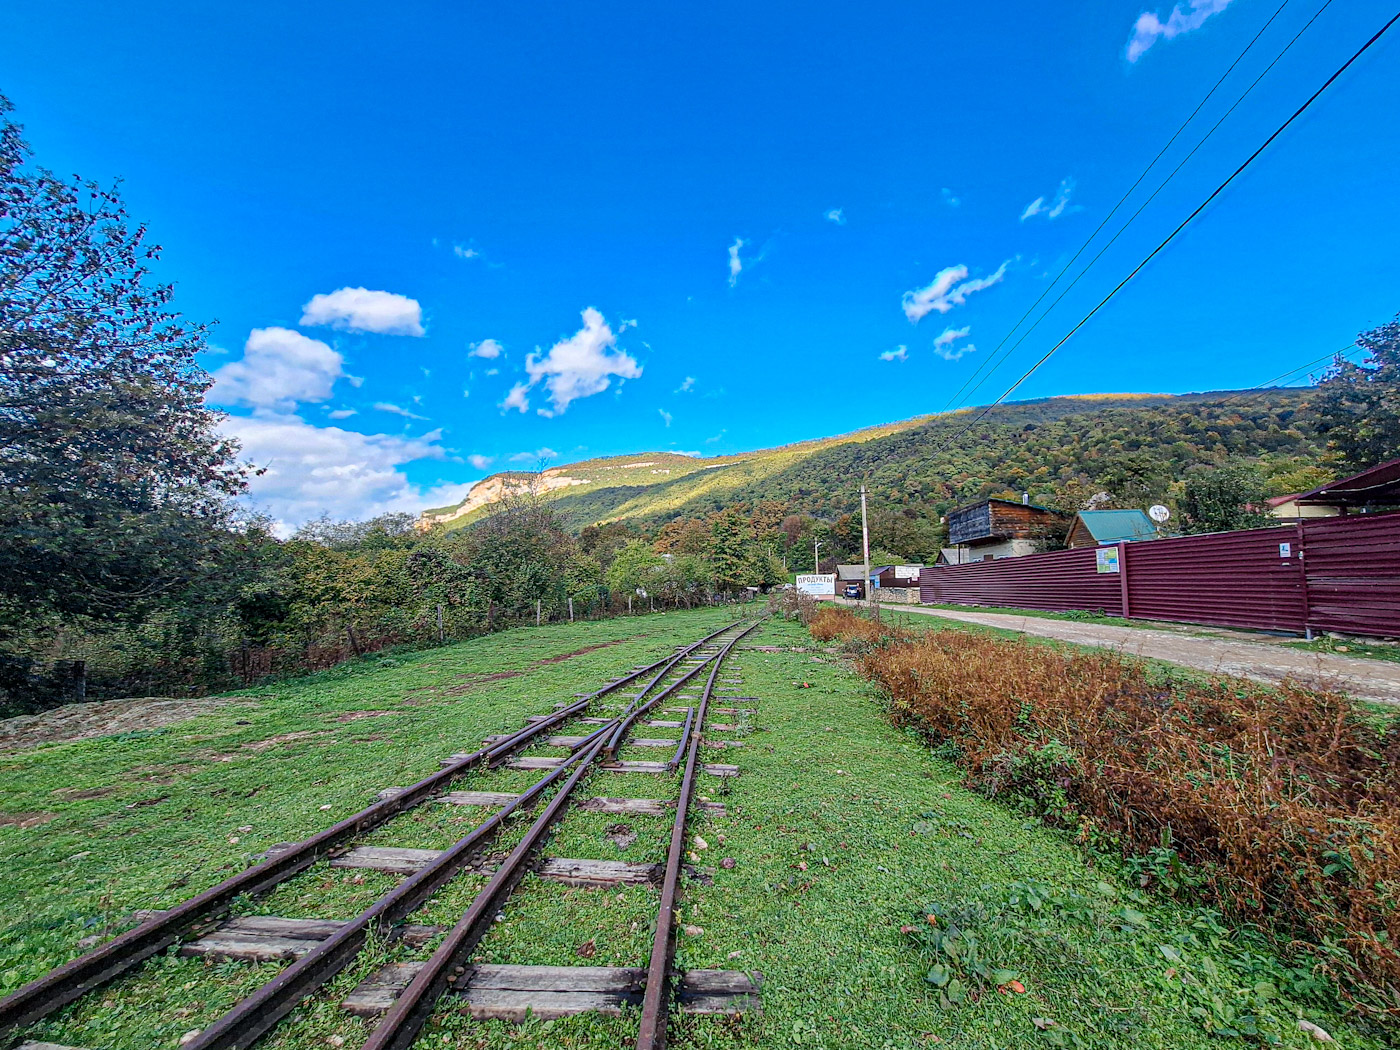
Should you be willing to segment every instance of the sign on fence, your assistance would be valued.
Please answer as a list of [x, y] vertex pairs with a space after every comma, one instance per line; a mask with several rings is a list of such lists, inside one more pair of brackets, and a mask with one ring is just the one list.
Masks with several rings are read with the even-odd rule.
[[804, 575], [798, 574], [796, 578], [796, 588], [801, 593], [816, 596], [835, 596], [835, 574], [810, 574]]
[[1102, 547], [1096, 549], [1096, 571], [1100, 574], [1115, 574], [1120, 572], [1119, 551], [1118, 546]]

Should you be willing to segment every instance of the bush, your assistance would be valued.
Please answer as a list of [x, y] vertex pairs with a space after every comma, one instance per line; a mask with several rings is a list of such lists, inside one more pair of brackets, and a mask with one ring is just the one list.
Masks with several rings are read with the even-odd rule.
[[[1320, 969], [1363, 1003], [1400, 1015], [1400, 828], [1392, 801], [1400, 794], [1400, 732], [1394, 719], [1380, 726], [1362, 716], [1343, 696], [1287, 684], [1276, 690], [1232, 678], [1196, 684], [1165, 680], [1145, 666], [1108, 652], [1068, 655], [1051, 647], [949, 631], [929, 633], [863, 656], [860, 671], [887, 689], [892, 717], [944, 745], [968, 772], [972, 787], [1032, 806], [1048, 819], [1077, 829], [1087, 843], [1113, 842], [1134, 859], [1142, 884], [1212, 900], [1228, 915], [1267, 922], [1281, 932], [1303, 936], [1318, 949]], [[811, 629], [816, 638], [879, 630], [873, 623], [849, 624], [847, 610], [824, 610]]]

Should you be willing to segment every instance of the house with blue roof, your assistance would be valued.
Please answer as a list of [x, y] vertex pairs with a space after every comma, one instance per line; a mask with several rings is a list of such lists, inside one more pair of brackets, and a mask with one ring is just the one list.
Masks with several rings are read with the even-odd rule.
[[1159, 534], [1156, 526], [1143, 510], [1086, 510], [1077, 512], [1067, 537], [1067, 546], [1071, 548], [1088, 547], [1156, 539]]

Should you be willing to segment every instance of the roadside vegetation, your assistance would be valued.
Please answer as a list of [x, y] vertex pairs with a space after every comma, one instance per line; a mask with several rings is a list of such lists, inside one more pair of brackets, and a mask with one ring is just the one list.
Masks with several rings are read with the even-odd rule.
[[[1391, 806], [1400, 782], [1400, 722], [1354, 707], [1344, 696], [1286, 685], [1276, 690], [1237, 679], [1179, 676], [1107, 651], [1077, 652], [957, 630], [914, 632], [883, 628], [847, 610], [827, 607], [811, 621], [812, 636], [860, 649], [859, 669], [888, 696], [891, 721], [913, 728], [964, 769], [969, 786], [1070, 831], [1087, 848], [1117, 856], [1142, 889], [1187, 901], [1206, 900], [1229, 920], [1261, 925], [1290, 952], [1293, 991], [1344, 996], [1357, 1015], [1393, 1025], [1400, 1012], [1400, 954], [1395, 950], [1400, 931], [1400, 828]], [[916, 926], [921, 943], [931, 933]]]

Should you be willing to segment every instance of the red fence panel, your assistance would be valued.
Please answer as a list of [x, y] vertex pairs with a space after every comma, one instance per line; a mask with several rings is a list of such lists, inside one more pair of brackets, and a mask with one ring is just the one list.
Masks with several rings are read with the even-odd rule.
[[1303, 542], [1309, 607], [1308, 624], [1312, 629], [1400, 637], [1400, 512], [1314, 520], [1303, 523]]
[[1122, 604], [1120, 575], [1098, 573], [1096, 551], [1093, 547], [958, 565], [925, 567], [920, 574], [920, 601], [925, 604], [936, 603], [1034, 608], [1052, 611], [1100, 610], [1110, 615], [1122, 615]]
[[1306, 609], [1297, 530], [1290, 526], [1191, 536], [1125, 544], [1123, 557], [1128, 589], [1128, 615], [1135, 618], [1303, 633]]

